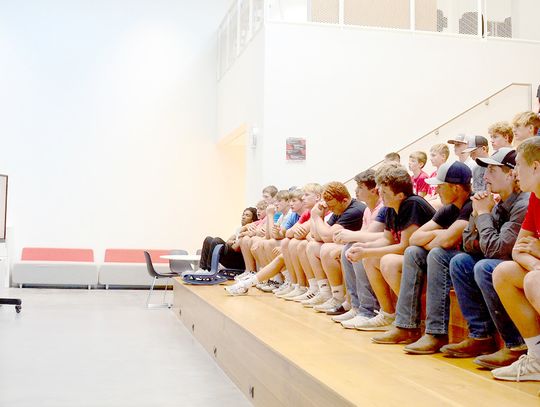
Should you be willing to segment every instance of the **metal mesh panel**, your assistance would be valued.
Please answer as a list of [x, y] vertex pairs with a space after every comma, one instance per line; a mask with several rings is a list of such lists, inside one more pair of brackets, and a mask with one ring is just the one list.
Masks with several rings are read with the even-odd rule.
[[410, 9], [409, 0], [344, 0], [344, 24], [377, 27], [406, 29], [410, 29]]
[[485, 14], [486, 20], [486, 35], [493, 37], [512, 38], [512, 7], [511, 2], [504, 0], [490, 0], [486, 2]]
[[314, 22], [325, 23], [332, 23], [337, 24], [339, 21], [339, 0], [311, 0], [310, 5], [309, 14], [310, 12], [310, 21]]
[[420, 30], [458, 34], [471, 35], [478, 35], [478, 4], [477, 0], [416, 0], [415, 17], [416, 24], [415, 29]]

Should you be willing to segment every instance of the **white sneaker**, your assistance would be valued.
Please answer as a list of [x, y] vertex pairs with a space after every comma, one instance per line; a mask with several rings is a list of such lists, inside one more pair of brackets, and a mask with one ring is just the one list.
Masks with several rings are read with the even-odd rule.
[[248, 289], [244, 285], [240, 283], [237, 283], [230, 286], [224, 287], [227, 293], [232, 296], [240, 296], [245, 295], [248, 293]]
[[528, 354], [524, 354], [516, 361], [508, 366], [497, 368], [491, 371], [492, 374], [495, 379], [510, 381], [540, 381], [540, 361]]
[[256, 272], [248, 272], [246, 275], [238, 280], [237, 280], [238, 282], [243, 281], [245, 281], [256, 275]]
[[307, 290], [307, 288], [305, 287], [299, 286], [289, 293], [282, 296], [281, 298], [282, 298], [288, 301], [293, 300], [293, 298], [303, 295]]
[[358, 314], [356, 316], [351, 319], [345, 320], [346, 321], [341, 321], [341, 324], [344, 328], [349, 329], [357, 329], [357, 327], [362, 325], [371, 318]]
[[277, 293], [274, 293], [276, 297], [281, 298], [288, 294], [292, 292], [297, 288], [292, 285], [290, 285], [287, 288]]
[[260, 290], [262, 290], [262, 287], [266, 286], [269, 283], [267, 282], [262, 282], [257, 284], [256, 283], [255, 287]]
[[351, 309], [343, 314], [334, 316], [331, 319], [335, 322], [341, 322], [346, 321], [352, 319], [357, 316], [358, 312], [357, 310], [351, 308]]
[[342, 304], [343, 300], [339, 300], [333, 297], [332, 297], [322, 304], [316, 305], [312, 308], [317, 312], [325, 312], [331, 309], [337, 308], [338, 307]]
[[292, 284], [288, 281], [287, 281], [284, 283], [274, 290], [273, 289], [273, 293], [277, 295], [281, 293], [283, 291], [287, 290], [291, 285]]
[[318, 293], [311, 291], [309, 288], [305, 293], [296, 297], [292, 298], [292, 300], [296, 302], [300, 302], [311, 299], [311, 298], [316, 297], [314, 296]]
[[247, 270], [242, 273], [234, 277], [234, 280], [237, 281], [241, 280], [242, 279], [251, 273]]
[[312, 308], [316, 305], [318, 305], [322, 304], [327, 301], [331, 298], [331, 293], [325, 293], [319, 292], [313, 298], [301, 302], [304, 307]]
[[268, 281], [262, 288], [261, 286], [261, 291], [269, 293], [273, 291], [274, 289], [278, 288], [279, 284], [278, 282], [272, 280], [268, 280]]
[[380, 310], [376, 316], [367, 320], [362, 324], [356, 326], [356, 330], [369, 331], [385, 331], [390, 329], [395, 319], [395, 314], [389, 314], [381, 310]]

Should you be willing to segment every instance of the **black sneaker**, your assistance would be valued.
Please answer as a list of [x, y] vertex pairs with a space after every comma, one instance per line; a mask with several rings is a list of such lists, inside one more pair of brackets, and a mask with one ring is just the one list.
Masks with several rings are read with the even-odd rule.
[[340, 307], [333, 308], [327, 311], [326, 312], [327, 315], [332, 316], [339, 315], [343, 314], [348, 311], [343, 306], [343, 305], [338, 306]]

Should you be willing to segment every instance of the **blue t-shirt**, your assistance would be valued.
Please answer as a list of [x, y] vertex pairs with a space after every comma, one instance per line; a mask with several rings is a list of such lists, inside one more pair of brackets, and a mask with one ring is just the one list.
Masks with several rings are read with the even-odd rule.
[[295, 223], [297, 223], [300, 218], [300, 215], [294, 212], [292, 212], [288, 218], [283, 222], [281, 226], [285, 229], [287, 230], [292, 227]]
[[388, 208], [383, 206], [384, 207], [381, 207], [375, 219], [375, 221], [381, 223], [385, 223], [386, 216], [386, 212]]
[[277, 222], [282, 214], [281, 212], [276, 212], [274, 215], [273, 221], [275, 225], [276, 222], [277, 224]]

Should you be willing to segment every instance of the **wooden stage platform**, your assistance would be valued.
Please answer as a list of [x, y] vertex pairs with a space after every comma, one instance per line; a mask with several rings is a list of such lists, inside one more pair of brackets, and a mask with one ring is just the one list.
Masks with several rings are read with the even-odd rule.
[[477, 369], [470, 359], [450, 359], [437, 355], [421, 356], [404, 354], [401, 345], [378, 345], [371, 343], [370, 338], [374, 333], [346, 330], [326, 316], [293, 302], [281, 300], [252, 288], [249, 296], [231, 297], [226, 295], [222, 286], [187, 286], [177, 278], [174, 282], [174, 312], [247, 397], [257, 406], [470, 406], [540, 406], [540, 383], [531, 382], [513, 383], [493, 380], [489, 371]]

